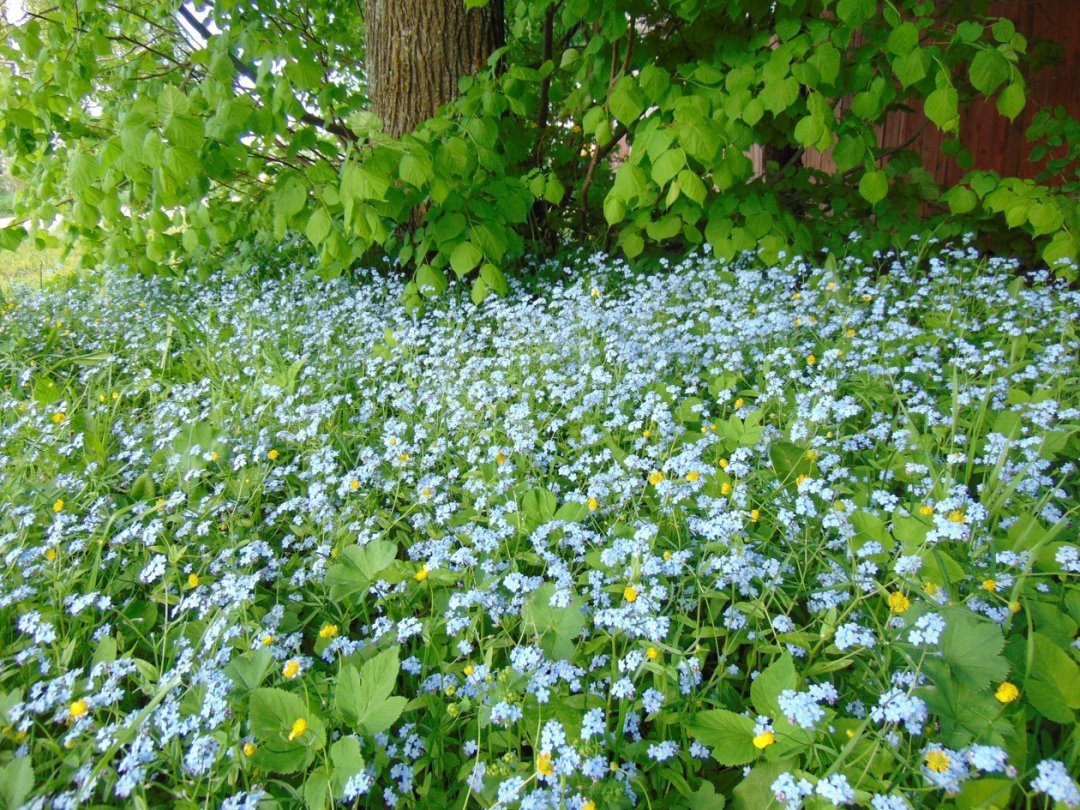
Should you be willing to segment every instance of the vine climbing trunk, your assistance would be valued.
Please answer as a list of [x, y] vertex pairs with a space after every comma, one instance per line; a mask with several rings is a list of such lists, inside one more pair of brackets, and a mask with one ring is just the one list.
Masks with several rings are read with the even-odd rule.
[[505, 40], [504, 0], [492, 0], [485, 6], [467, 11], [463, 0], [365, 0], [364, 13], [368, 91], [373, 111], [382, 118], [385, 132], [394, 137], [413, 131], [419, 124], [435, 115], [439, 107], [458, 95], [458, 82], [462, 76], [474, 73]]

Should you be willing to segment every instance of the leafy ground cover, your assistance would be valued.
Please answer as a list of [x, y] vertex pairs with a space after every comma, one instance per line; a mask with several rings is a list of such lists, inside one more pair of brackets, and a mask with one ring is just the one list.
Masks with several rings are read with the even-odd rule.
[[539, 294], [519, 289], [477, 306], [453, 290], [410, 314], [399, 304], [403, 281], [377, 276], [321, 283], [290, 272], [275, 279], [142, 280], [121, 275], [67, 279], [60, 288], [6, 292], [0, 340], [0, 544], [7, 572], [0, 584], [0, 792], [9, 806], [361, 807], [740, 808], [1078, 807], [1080, 693], [1076, 462], [1080, 424], [1076, 321], [1080, 295], [1042, 273], [1020, 277], [1008, 262], [923, 245], [908, 255], [789, 263], [765, 270], [699, 255], [646, 277], [602, 256], [571, 260]]

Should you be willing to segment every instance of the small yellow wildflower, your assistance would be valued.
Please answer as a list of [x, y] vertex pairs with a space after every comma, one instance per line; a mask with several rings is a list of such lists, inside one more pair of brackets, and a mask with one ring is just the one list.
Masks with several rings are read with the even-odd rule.
[[755, 523], [759, 521], [760, 517], [760, 510], [756, 509], [752, 509], [750, 512], [750, 520]]
[[398, 458], [399, 462], [404, 463], [408, 462], [411, 458], [410, 453], [401, 453]]
[[193, 589], [198, 586], [200, 581], [198, 575], [193, 572], [188, 575], [187, 580], [187, 584], [188, 588]]
[[553, 776], [555, 772], [551, 754], [542, 753], [537, 756], [537, 772], [541, 775], [547, 777]]
[[649, 430], [645, 430], [642, 434], [643, 438], [648, 439], [651, 435], [651, 431]]
[[996, 581], [992, 579], [985, 579], [982, 584], [983, 589], [990, 592], [996, 591], [997, 587]]
[[1001, 683], [995, 693], [995, 698], [1000, 702], [1004, 704], [1010, 703], [1018, 699], [1020, 695], [1019, 689], [1012, 683], [1007, 681]]
[[893, 592], [888, 597], [888, 602], [891, 612], [901, 614], [910, 608], [911, 603], [908, 597], [903, 592]]
[[817, 360], [816, 356], [812, 353], [806, 356], [806, 361], [808, 365], [813, 366], [816, 364]]
[[598, 500], [594, 497], [590, 497], [587, 502], [587, 507], [590, 511], [594, 511], [598, 510], [599, 506]]
[[656, 486], [660, 484], [664, 479], [664, 475], [660, 470], [655, 470], [648, 475], [648, 481], [651, 485]]
[[66, 413], [62, 411], [56, 411], [52, 416], [52, 420], [56, 425], [62, 424], [66, 421], [67, 417]]
[[301, 671], [301, 664], [300, 660], [295, 658], [287, 661], [282, 669], [283, 675], [286, 679], [292, 679], [298, 676]]
[[57, 499], [52, 506], [52, 510], [57, 513], [61, 512], [64, 509], [65, 503], [62, 499]]
[[350, 481], [349, 488], [354, 491], [358, 490], [360, 486], [359, 480], [354, 479]]
[[288, 738], [289, 741], [293, 741], [303, 735], [308, 729], [308, 723], [305, 718], [298, 718], [292, 725]]
[[429, 574], [429, 569], [425, 563], [414, 575], [414, 579], [419, 582], [422, 582], [426, 580]]
[[475, 672], [475, 667], [470, 664], [465, 666], [464, 673], [467, 677], [472, 676]]
[[271, 634], [266, 634], [261, 638], [261, 642], [263, 646], [269, 646], [273, 643], [273, 638]]
[[927, 753], [925, 759], [928, 769], [936, 773], [943, 773], [948, 770], [950, 763], [948, 755], [943, 750], [935, 749]]
[[802, 484], [810, 479], [810, 475], [802, 474], [796, 477], [796, 483], [797, 487], [801, 488]]
[[46, 559], [51, 562], [56, 560], [57, 556], [57, 552], [55, 548], [49, 548], [43, 553]]
[[499, 452], [495, 459], [497, 464], [502, 465], [508, 459], [503, 452]]
[[79, 699], [70, 704], [69, 711], [70, 718], [78, 718], [88, 714], [89, 706], [85, 700]]
[[220, 457], [218, 452], [217, 451], [213, 451], [210, 455], [210, 459], [213, 463], [214, 462], [218, 461]]
[[923, 587], [925, 592], [930, 596], [933, 597], [937, 595], [940, 592], [941, 588], [937, 583], [931, 582], [926, 582]]
[[920, 505], [919, 511], [922, 516], [927, 517], [932, 516], [935, 510], [933, 506], [926, 504]]
[[650, 646], [646, 651], [646, 655], [649, 660], [656, 660], [659, 656], [659, 651], [657, 648]]
[[117, 391], [113, 391], [111, 395], [112, 400], [116, 400], [120, 398], [120, 393]]
[[730, 482], [725, 481], [721, 485], [721, 493], [723, 496], [727, 496], [731, 494], [732, 490], [732, 486]]
[[599, 289], [594, 287], [591, 291], [591, 295], [594, 297], [599, 297], [600, 293]]
[[673, 556], [672, 552], [669, 550], [667, 550], [663, 552], [663, 558], [666, 562], [667, 561], [671, 560]]
[[772, 745], [776, 742], [775, 735], [771, 732], [767, 731], [755, 736], [752, 741], [755, 748], [762, 750]]
[[686, 481], [690, 483], [696, 483], [700, 478], [700, 472], [696, 470], [691, 470], [685, 477]]
[[246, 742], [243, 747], [243, 752], [245, 756], [249, 757], [253, 756], [257, 749], [257, 746], [252, 742]]
[[729, 462], [727, 458], [723, 458], [719, 460], [718, 465], [720, 468], [726, 470], [729, 466]]
[[868, 303], [872, 301], [873, 300], [873, 296], [868, 294], [863, 295], [863, 300]]
[[745, 400], [739, 396], [735, 401], [733, 406], [735, 410], [742, 408], [745, 404]]
[[1017, 601], [1013, 601], [1008, 605], [1011, 614], [1015, 614], [1021, 611], [1021, 604]]
[[846, 337], [851, 338], [855, 337], [856, 333], [856, 329], [851, 329], [849, 328], [846, 332]]
[[627, 586], [624, 590], [623, 595], [625, 600], [629, 603], [635, 602], [638, 597], [638, 591], [632, 586]]
[[280, 456], [280, 452], [276, 449], [271, 449], [268, 453], [269, 460], [274, 461]]
[[596, 804], [592, 799], [584, 800], [580, 806], [579, 810], [596, 810]]
[[805, 453], [805, 457], [808, 461], [812, 462], [816, 461], [817, 457], [817, 452], [813, 449], [808, 449]]
[[319, 630], [319, 637], [323, 639], [329, 639], [338, 635], [339, 629], [338, 625], [327, 623]]
[[962, 510], [954, 510], [948, 515], [948, 519], [950, 522], [962, 524], [966, 523], [966, 517]]

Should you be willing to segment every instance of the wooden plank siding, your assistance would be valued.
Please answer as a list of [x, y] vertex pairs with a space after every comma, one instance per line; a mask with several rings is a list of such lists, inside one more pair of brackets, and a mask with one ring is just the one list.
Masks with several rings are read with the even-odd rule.
[[[971, 151], [974, 169], [993, 170], [1004, 176], [1034, 177], [1043, 167], [1030, 161], [1031, 146], [1027, 142], [1025, 133], [1037, 111], [1045, 107], [1064, 106], [1073, 117], [1080, 118], [1080, 0], [994, 0], [988, 15], [1008, 18], [1027, 39], [1030, 52], [1040, 40], [1048, 41], [1058, 53], [1059, 60], [1028, 76], [1028, 101], [1021, 115], [1013, 122], [998, 113], [993, 99], [986, 101], [982, 97], [961, 111], [959, 136], [962, 144]], [[924, 166], [941, 186], [954, 185], [968, 172], [941, 151], [945, 137], [923, 116], [920, 102], [914, 102], [912, 112], [892, 111], [877, 129], [879, 147], [895, 147], [915, 138], [909, 148], [920, 153]], [[836, 170], [831, 154], [808, 150], [802, 159], [805, 166], [831, 173]]]

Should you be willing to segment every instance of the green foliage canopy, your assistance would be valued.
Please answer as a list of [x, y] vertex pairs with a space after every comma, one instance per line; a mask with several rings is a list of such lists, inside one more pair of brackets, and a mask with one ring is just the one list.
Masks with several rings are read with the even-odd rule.
[[[1064, 143], [1074, 151], [1048, 169], [1058, 186], [973, 171], [955, 188], [940, 189], [912, 151], [879, 148], [876, 133], [890, 110], [919, 109], [949, 138], [944, 148], [966, 166], [972, 160], [957, 140], [961, 106], [980, 96], [993, 99], [1001, 114], [1013, 120], [1026, 105], [1025, 40], [1008, 20], [979, 17], [964, 3], [964, 17], [927, 0], [836, 0], [507, 0], [508, 43], [474, 76], [461, 78], [461, 96], [412, 134], [389, 139], [367, 101], [361, 4], [218, 0], [198, 9], [174, 0], [147, 0], [134, 9], [100, 0], [85, 0], [7, 26], [0, 51], [15, 70], [0, 78], [0, 147], [24, 182], [14, 224], [0, 232], [0, 248], [30, 236], [46, 243], [46, 227], [59, 215], [65, 235], [79, 240], [89, 256], [151, 272], [209, 261], [230, 245], [257, 236], [302, 232], [320, 253], [325, 274], [338, 274], [359, 258], [385, 255], [416, 273], [406, 295], [412, 304], [445, 288], [450, 275], [471, 277], [475, 299], [505, 287], [503, 271], [526, 252], [568, 237], [619, 247], [630, 258], [654, 249], [708, 244], [721, 256], [755, 248], [772, 261], [783, 251], [809, 251], [838, 241], [873, 218], [883, 240], [906, 240], [928, 208], [939, 215], [939, 234], [1011, 228], [1052, 264], [1075, 260], [1080, 229], [1074, 121], [1044, 114], [1032, 129], [1052, 149]], [[838, 170], [827, 174], [802, 166], [805, 150], [831, 150]], [[764, 176], [756, 176], [749, 151], [760, 145], [770, 162]]]

